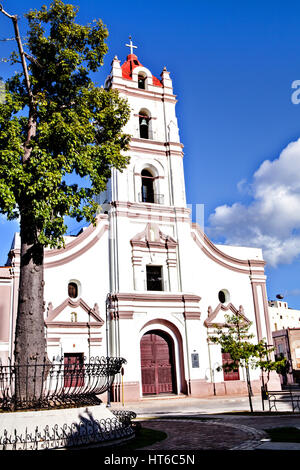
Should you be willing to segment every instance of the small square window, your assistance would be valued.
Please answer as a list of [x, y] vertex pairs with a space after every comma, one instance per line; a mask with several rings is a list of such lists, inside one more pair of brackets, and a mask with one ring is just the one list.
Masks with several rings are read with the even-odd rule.
[[162, 266], [156, 266], [148, 265], [150, 266], [146, 266], [147, 280], [147, 290], [154, 291], [162, 291], [163, 289], [162, 268]]

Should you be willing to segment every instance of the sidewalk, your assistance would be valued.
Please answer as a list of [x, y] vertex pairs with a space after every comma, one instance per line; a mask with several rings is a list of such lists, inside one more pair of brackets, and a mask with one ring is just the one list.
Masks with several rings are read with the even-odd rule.
[[[244, 396], [228, 397], [193, 398], [188, 397], [176, 398], [171, 397], [161, 398], [145, 398], [137, 402], [133, 402], [125, 403], [125, 406], [112, 403], [112, 408], [130, 410], [134, 411], [140, 416], [159, 416], [171, 414], [178, 414], [182, 415], [191, 414], [210, 414], [226, 412], [241, 411], [247, 412], [250, 410], [248, 397]], [[254, 411], [262, 411], [262, 404], [260, 396], [254, 396], [252, 399], [253, 407]], [[265, 409], [267, 409], [267, 403], [265, 403]]]

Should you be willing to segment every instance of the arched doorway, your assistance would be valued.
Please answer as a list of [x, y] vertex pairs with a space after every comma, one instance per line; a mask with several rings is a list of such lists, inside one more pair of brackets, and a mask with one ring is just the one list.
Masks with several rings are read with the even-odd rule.
[[176, 386], [174, 360], [174, 344], [172, 338], [165, 332], [158, 330], [151, 330], [142, 337], [140, 345], [141, 351], [142, 392], [143, 390], [143, 395], [154, 395], [166, 393], [176, 393]]

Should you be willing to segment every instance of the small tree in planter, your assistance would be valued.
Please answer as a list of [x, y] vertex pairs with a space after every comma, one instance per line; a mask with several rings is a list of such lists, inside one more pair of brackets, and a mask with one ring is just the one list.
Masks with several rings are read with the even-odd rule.
[[247, 322], [238, 314], [231, 315], [225, 315], [226, 322], [224, 326], [214, 325], [217, 330], [209, 336], [209, 340], [213, 343], [220, 345], [223, 352], [230, 354], [231, 360], [219, 367], [218, 370], [232, 371], [241, 367], [245, 370], [250, 407], [250, 411], [253, 412], [252, 395], [250, 376], [249, 369], [261, 368], [262, 372], [267, 372], [269, 381], [269, 375], [272, 370], [278, 372], [285, 364], [285, 359], [278, 361], [272, 361], [269, 354], [275, 349], [269, 346], [262, 340], [257, 343], [250, 342], [255, 336], [249, 331], [253, 323]]

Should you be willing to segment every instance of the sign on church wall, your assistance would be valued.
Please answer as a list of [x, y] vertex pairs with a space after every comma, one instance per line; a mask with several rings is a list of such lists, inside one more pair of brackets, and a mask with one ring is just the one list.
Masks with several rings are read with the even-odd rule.
[[192, 362], [192, 368], [199, 368], [199, 354], [197, 353], [193, 353], [191, 354]]

